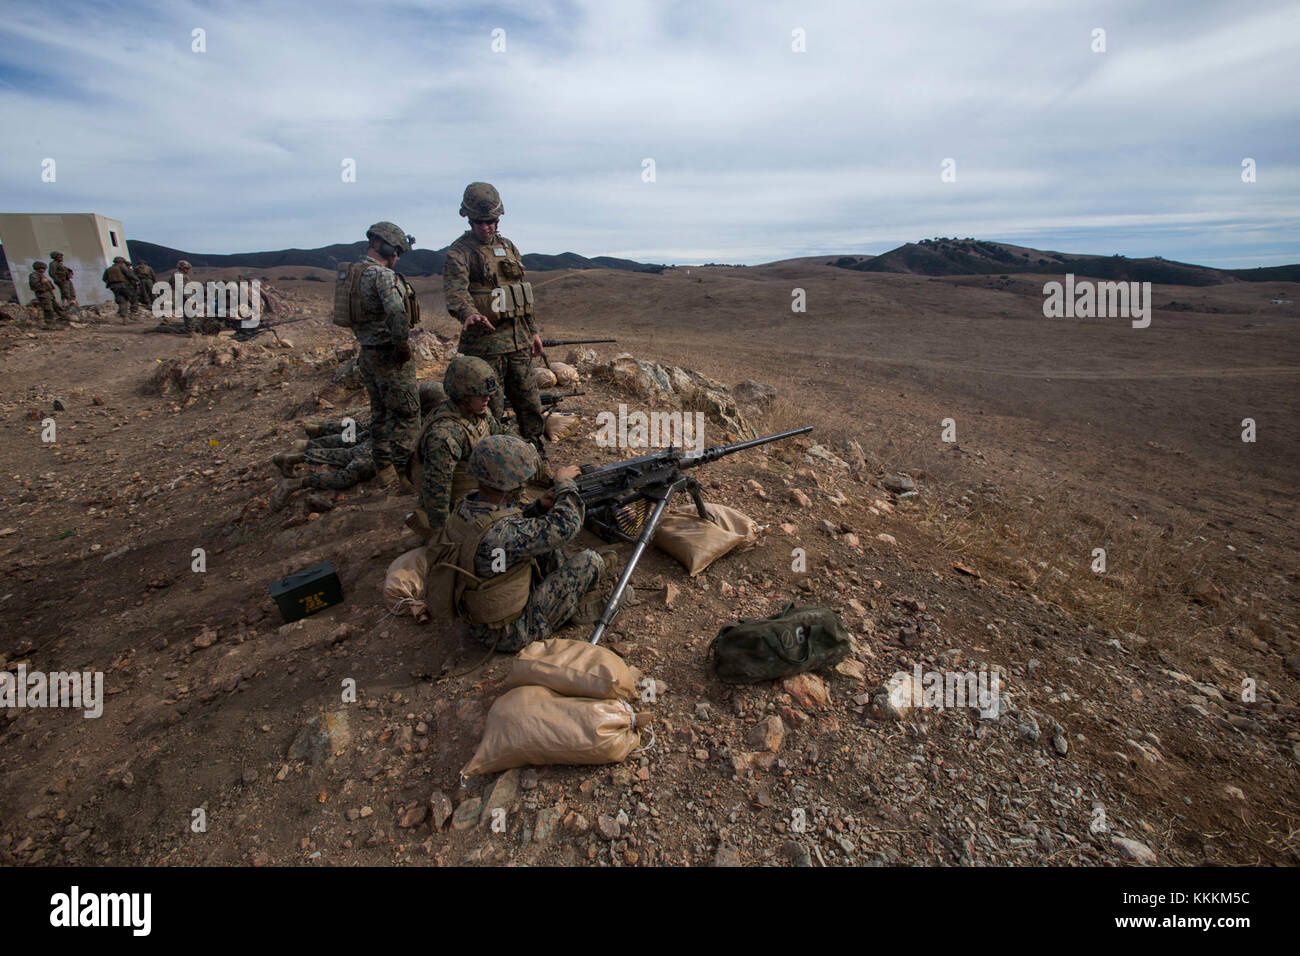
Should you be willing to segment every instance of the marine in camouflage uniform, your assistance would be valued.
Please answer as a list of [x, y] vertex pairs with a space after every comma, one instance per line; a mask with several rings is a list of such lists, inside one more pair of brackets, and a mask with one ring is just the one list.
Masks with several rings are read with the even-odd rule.
[[357, 365], [371, 402], [371, 436], [375, 466], [391, 497], [402, 491], [399, 472], [404, 471], [419, 431], [419, 404], [414, 363], [409, 342], [412, 315], [416, 314], [412, 289], [393, 269], [398, 257], [411, 249], [414, 240], [391, 222], [378, 222], [366, 232], [371, 245], [362, 261], [367, 265], [359, 280], [360, 314], [354, 317], [352, 328], [361, 346]]
[[136, 286], [135, 276], [123, 257], [119, 256], [113, 262], [103, 273], [102, 278], [104, 283], [113, 294], [118, 308], [118, 314], [125, 325], [133, 314], [135, 307], [134, 291]]
[[64, 254], [58, 251], [54, 251], [50, 254], [52, 261], [49, 268], [50, 277], [58, 289], [64, 307], [76, 312], [79, 308], [76, 299], [75, 289], [72, 280], [74, 271], [64, 264]]
[[53, 326], [57, 319], [67, 319], [67, 315], [61, 304], [55, 298], [55, 287], [46, 274], [46, 262], [38, 261], [33, 264], [33, 270], [29, 275], [29, 288], [35, 295], [35, 304], [41, 309], [46, 326]]
[[463, 326], [457, 347], [460, 353], [481, 358], [492, 367], [504, 389], [492, 398], [491, 411], [498, 419], [504, 416], [504, 399], [508, 397], [517, 417], [520, 435], [538, 449], [541, 459], [540, 476], [548, 477], [542, 408], [532, 369], [532, 358], [542, 354], [541, 339], [534, 322], [532, 286], [525, 279], [522, 257], [514, 243], [497, 233], [497, 220], [505, 211], [497, 190], [489, 183], [475, 182], [466, 187], [459, 214], [469, 219], [471, 227], [448, 248], [443, 271], [443, 286], [447, 309]]
[[467, 462], [476, 443], [489, 434], [509, 434], [509, 429], [487, 407], [490, 397], [499, 390], [493, 370], [482, 360], [471, 356], [458, 356], [449, 365], [444, 377], [443, 388], [446, 398], [426, 419], [409, 468], [409, 477], [420, 492], [421, 504], [407, 524], [425, 539], [443, 527], [451, 506], [464, 495], [477, 490], [477, 481], [468, 475]]
[[[598, 585], [605, 567], [602, 557], [589, 548], [567, 558], [560, 548], [575, 538], [583, 526], [585, 510], [572, 477], [577, 468], [561, 468], [548, 495], [520, 510], [515, 507], [515, 493], [536, 470], [538, 458], [534, 447], [510, 435], [487, 436], [476, 445], [468, 469], [479, 482], [479, 490], [458, 502], [440, 538], [461, 545], [476, 533], [475, 522], [481, 518], [488, 525], [474, 551], [473, 574], [490, 582], [500, 574], [503, 582], [512, 570], [521, 576], [528, 567], [527, 600], [517, 618], [493, 628], [467, 615], [470, 634], [486, 645], [513, 654], [535, 640], [546, 640], [568, 620], [586, 595]], [[499, 556], [504, 558], [505, 571], [499, 571]]]
[[185, 291], [185, 284], [195, 280], [191, 277], [192, 267], [187, 260], [178, 260], [172, 281], [174, 295], [177, 278], [180, 279], [181, 296], [179, 301], [173, 301], [173, 318], [181, 318], [185, 328], [192, 336], [199, 334], [202, 330], [203, 308], [198, 309], [198, 314], [193, 316], [185, 315], [184, 311]]
[[136, 263], [133, 268], [139, 300], [145, 309], [151, 310], [153, 299], [153, 286], [156, 280], [155, 271], [146, 263], [142, 261]]
[[[373, 460], [373, 444], [369, 431], [358, 424], [355, 442], [344, 441], [342, 422], [320, 423], [331, 431], [308, 440], [295, 442], [293, 453], [273, 455], [272, 462], [285, 477], [273, 492], [269, 504], [271, 511], [280, 511], [296, 491], [304, 489], [342, 491], [373, 479], [377, 473]], [[429, 414], [446, 399], [442, 389], [437, 383], [422, 383], [418, 390], [422, 413]], [[297, 477], [296, 471], [298, 465], [324, 466], [330, 470]]]

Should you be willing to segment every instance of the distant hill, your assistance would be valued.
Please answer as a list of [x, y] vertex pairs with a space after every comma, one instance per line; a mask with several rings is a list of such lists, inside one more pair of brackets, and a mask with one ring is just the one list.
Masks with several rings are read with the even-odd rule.
[[[366, 253], [367, 244], [364, 240], [349, 244], [337, 244], [311, 249], [289, 249], [276, 251], [229, 254], [206, 254], [186, 252], [139, 240], [129, 240], [128, 245], [133, 262], [142, 259], [157, 271], [173, 268], [176, 260], [185, 259], [196, 268], [246, 267], [252, 269], [268, 269], [291, 266], [307, 266], [332, 269], [342, 262], [354, 262]], [[603, 256], [588, 258], [569, 252], [556, 255], [529, 253], [523, 255], [524, 267], [533, 272], [573, 269], [605, 268], [639, 272], [661, 272], [665, 266]], [[438, 250], [417, 248], [400, 259], [396, 271], [408, 276], [427, 276], [441, 273], [448, 246]]]
[[1135, 259], [1117, 256], [1059, 253], [976, 239], [937, 238], [903, 245], [875, 257], [842, 257], [829, 264], [856, 271], [948, 276], [980, 274], [1035, 273], [1054, 275], [1070, 272], [1095, 278], [1123, 281], [1146, 281], [1165, 284], [1201, 286], [1233, 281], [1300, 281], [1300, 264], [1265, 268], [1225, 270], [1168, 260], [1159, 257]]

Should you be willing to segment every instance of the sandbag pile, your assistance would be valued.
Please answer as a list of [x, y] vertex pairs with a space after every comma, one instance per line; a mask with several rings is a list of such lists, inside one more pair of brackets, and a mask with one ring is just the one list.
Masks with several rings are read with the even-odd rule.
[[707, 510], [716, 519], [716, 523], [703, 520], [693, 509], [688, 513], [670, 512], [664, 516], [656, 530], [653, 539], [654, 545], [680, 562], [693, 578], [719, 558], [737, 549], [746, 550], [755, 544], [759, 526], [755, 521], [737, 510], [721, 504], [705, 502]]
[[489, 773], [529, 765], [569, 764], [591, 765], [621, 762], [640, 745], [639, 719], [630, 702], [636, 699], [641, 675], [610, 650], [588, 643], [558, 638], [531, 644], [518, 654], [504, 685], [509, 688], [489, 709], [482, 741], [462, 775]]

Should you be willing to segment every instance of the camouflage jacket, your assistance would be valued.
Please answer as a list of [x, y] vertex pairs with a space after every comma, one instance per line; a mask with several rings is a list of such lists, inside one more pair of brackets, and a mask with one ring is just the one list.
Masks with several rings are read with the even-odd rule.
[[134, 266], [134, 272], [138, 283], [150, 289], [156, 280], [156, 276], [154, 270], [145, 263], [139, 263]]
[[[492, 434], [513, 434], [513, 430], [502, 423], [488, 410], [472, 419], [460, 412], [452, 402], [446, 402], [431, 414], [417, 444], [416, 455], [422, 470], [420, 485], [421, 502], [430, 526], [435, 531], [444, 525], [451, 505], [454, 477], [458, 469], [464, 476], [466, 463], [477, 439]], [[462, 419], [467, 423], [463, 426], [454, 419]], [[470, 481], [466, 475], [462, 480]]]
[[472, 231], [467, 231], [448, 248], [443, 271], [443, 286], [448, 312], [462, 323], [474, 313], [486, 316], [495, 327], [491, 332], [478, 325], [460, 336], [459, 351], [468, 355], [490, 355], [529, 349], [536, 327], [532, 313], [512, 318], [498, 315], [492, 308], [492, 290], [509, 282], [521, 282], [526, 277], [521, 254], [513, 242], [498, 234], [486, 243], [478, 242]]
[[382, 347], [407, 341], [410, 333], [410, 324], [404, 296], [404, 285], [395, 272], [373, 258], [367, 256], [360, 260], [369, 266], [362, 273], [359, 290], [361, 314], [352, 326], [360, 345], [370, 347]]
[[70, 280], [74, 272], [60, 261], [56, 260], [51, 264], [49, 271], [50, 277], [57, 283], [62, 283]]
[[47, 296], [52, 296], [54, 289], [53, 284], [46, 275], [39, 271], [33, 270], [29, 275], [28, 283], [30, 288], [36, 295], [38, 299]]
[[[474, 573], [481, 577], [490, 577], [500, 572], [493, 569], [494, 553], [499, 548], [504, 554], [506, 568], [539, 558], [549, 558], [552, 565], [562, 556], [555, 553], [579, 534], [585, 518], [585, 510], [573, 479], [560, 479], [555, 482], [555, 500], [549, 512], [542, 511], [537, 502], [527, 505], [521, 515], [505, 519], [494, 524], [484, 536], [475, 554]], [[461, 500], [457, 506], [457, 513], [466, 520], [472, 520], [479, 515], [509, 506], [509, 498], [499, 506], [479, 499], [476, 492]], [[470, 624], [470, 635], [491, 644], [495, 633], [491, 628]]]
[[129, 267], [114, 263], [109, 266], [104, 272], [102, 278], [105, 285], [110, 287], [117, 284], [135, 285], [135, 275]]

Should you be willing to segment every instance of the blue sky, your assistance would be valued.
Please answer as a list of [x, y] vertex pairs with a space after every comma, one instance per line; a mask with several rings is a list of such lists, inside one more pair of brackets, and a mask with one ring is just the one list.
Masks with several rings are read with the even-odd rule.
[[[649, 261], [754, 263], [803, 255], [877, 253], [924, 236], [974, 236], [1063, 251], [1157, 255], [1229, 268], [1300, 261], [1300, 64], [1300, 5], [1289, 3], [1028, 2], [784, 3], [328, 3], [182, 3], [59, 4], [58, 15], [0, 20], [0, 212], [97, 212], [122, 220], [128, 236], [207, 254], [319, 245], [359, 239], [370, 221], [392, 218], [430, 249], [448, 244], [464, 227], [456, 212], [464, 184], [483, 178], [500, 187], [507, 210], [501, 229], [526, 251], [624, 256]], [[1241, 162], [1257, 163], [1257, 182], [1242, 183]], [[956, 181], [941, 182], [941, 163], [956, 160]], [[356, 160], [356, 182], [341, 181], [345, 158]], [[45, 158], [56, 161], [56, 182], [40, 179]], [[1106, 52], [1092, 52], [1095, 28], [1105, 29]], [[194, 29], [205, 30], [206, 52], [192, 52]], [[806, 52], [792, 50], [794, 30], [804, 30]], [[655, 162], [655, 180], [642, 181], [646, 158]], [[505, 52], [491, 48], [497, 30], [504, 30]]]

